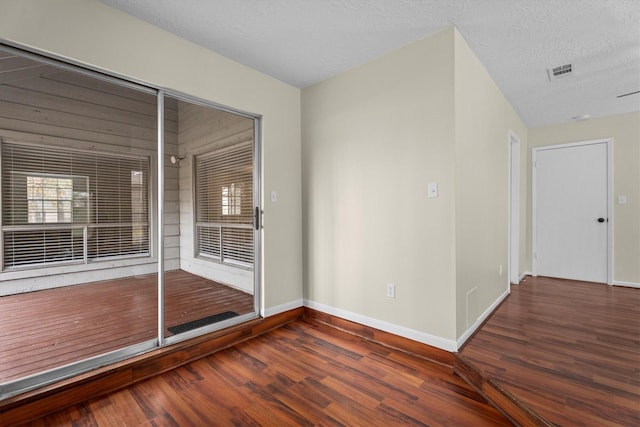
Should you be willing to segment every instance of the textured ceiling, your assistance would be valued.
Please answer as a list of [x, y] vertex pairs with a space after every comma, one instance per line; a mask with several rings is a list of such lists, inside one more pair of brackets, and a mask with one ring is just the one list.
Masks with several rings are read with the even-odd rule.
[[[640, 110], [640, 93], [617, 99], [619, 95], [640, 90], [640, 0], [100, 0], [107, 4], [294, 86], [304, 88], [452, 25], [456, 26], [527, 125], [533, 127], [571, 121], [574, 116], [588, 114], [593, 118]], [[575, 71], [572, 76], [549, 81], [546, 68], [572, 63]]]

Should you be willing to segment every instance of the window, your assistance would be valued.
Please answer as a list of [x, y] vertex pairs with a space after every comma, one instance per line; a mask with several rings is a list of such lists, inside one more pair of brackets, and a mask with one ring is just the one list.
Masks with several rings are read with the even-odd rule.
[[149, 255], [149, 210], [148, 195], [149, 159], [74, 150], [10, 142], [2, 140], [2, 218], [3, 268], [38, 266], [62, 262], [86, 262], [113, 257]]
[[230, 186], [226, 186], [222, 187], [222, 216], [231, 215], [241, 215], [242, 195], [242, 189], [241, 185], [237, 185], [233, 182]]
[[196, 256], [232, 264], [253, 267], [253, 149], [251, 143], [242, 143], [197, 156], [195, 160], [196, 216]]
[[28, 176], [26, 177], [27, 193], [28, 217], [28, 223], [32, 224], [36, 223], [72, 223], [73, 186], [73, 180], [69, 178], [64, 178], [49, 176]]

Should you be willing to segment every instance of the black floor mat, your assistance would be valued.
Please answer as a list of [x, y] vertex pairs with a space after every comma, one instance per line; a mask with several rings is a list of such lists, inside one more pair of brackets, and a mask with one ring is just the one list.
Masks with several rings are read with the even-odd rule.
[[176, 335], [194, 329], [211, 324], [232, 318], [238, 316], [239, 314], [233, 311], [227, 311], [213, 315], [167, 328], [172, 334]]

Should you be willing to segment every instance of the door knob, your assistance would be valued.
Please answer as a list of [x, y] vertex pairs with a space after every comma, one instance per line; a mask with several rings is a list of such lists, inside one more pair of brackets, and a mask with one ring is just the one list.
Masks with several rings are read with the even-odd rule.
[[605, 219], [601, 217], [596, 220], [600, 223], [606, 222], [605, 221]]

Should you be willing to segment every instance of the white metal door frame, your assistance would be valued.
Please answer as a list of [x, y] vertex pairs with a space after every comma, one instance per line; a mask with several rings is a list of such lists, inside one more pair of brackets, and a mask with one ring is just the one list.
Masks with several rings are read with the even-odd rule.
[[520, 280], [519, 264], [520, 250], [520, 207], [519, 203], [520, 199], [520, 140], [511, 129], [508, 134], [509, 154], [509, 216], [508, 263], [508, 272], [509, 282], [517, 284]]
[[539, 151], [590, 145], [606, 143], [607, 151], [607, 226], [607, 285], [613, 285], [613, 235], [614, 226], [613, 209], [613, 138], [602, 139], [544, 146], [532, 147], [532, 250], [532, 274], [537, 277], [537, 261], [536, 257], [537, 247], [537, 239], [536, 196], [537, 192], [536, 183], [537, 179], [536, 170], [536, 166], [537, 154]]

